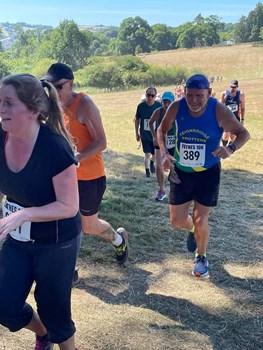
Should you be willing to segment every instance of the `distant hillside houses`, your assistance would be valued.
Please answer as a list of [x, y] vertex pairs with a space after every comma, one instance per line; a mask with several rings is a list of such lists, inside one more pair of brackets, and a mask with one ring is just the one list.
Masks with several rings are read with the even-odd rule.
[[[17, 28], [21, 28], [24, 30], [33, 30], [38, 28], [42, 28], [43, 30], [48, 29], [53, 29], [53, 27], [52, 26], [42, 25], [33, 25], [27, 24], [23, 22], [13, 23], [6, 22], [4, 23], [0, 23], [0, 42], [1, 42], [4, 49], [9, 49], [16, 40], [17, 36]], [[80, 30], [88, 30], [92, 32], [98, 32], [103, 31], [110, 28], [112, 28], [108, 26], [98, 25], [80, 25], [78, 26]]]
[[235, 44], [235, 40], [233, 39], [229, 39], [231, 40], [224, 41], [220, 41], [220, 43], [218, 44], [223, 45], [234, 45]]
[[4, 49], [9, 49], [16, 40], [17, 36], [17, 30], [18, 28], [22, 28], [24, 30], [33, 30], [39, 28], [43, 28], [43, 30], [48, 29], [52, 29], [53, 27], [52, 26], [42, 25], [33, 25], [22, 22], [14, 23], [4, 22], [6, 23], [0, 23], [0, 40]]

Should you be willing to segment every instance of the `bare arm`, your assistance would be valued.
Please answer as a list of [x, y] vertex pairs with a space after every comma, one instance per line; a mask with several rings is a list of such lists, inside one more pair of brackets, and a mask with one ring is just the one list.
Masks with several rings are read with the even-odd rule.
[[135, 118], [135, 130], [136, 140], [139, 142], [141, 138], [140, 139], [139, 128], [139, 120]]
[[33, 222], [41, 222], [50, 221], [73, 217], [77, 214], [79, 208], [78, 189], [76, 170], [75, 163], [53, 178], [53, 183], [55, 191], [56, 199], [54, 202], [43, 206], [26, 208], [19, 210], [0, 220], [0, 240], [4, 239], [7, 234], [22, 225], [23, 223], [28, 221]]
[[[216, 108], [217, 119], [219, 124], [223, 129], [228, 131], [236, 136], [234, 143], [237, 150], [241, 148], [249, 139], [250, 137], [249, 133], [245, 127], [239, 122], [229, 108], [224, 105], [218, 102]], [[218, 156], [224, 159], [229, 157], [232, 153], [231, 148], [227, 147], [222, 147], [222, 146], [213, 152], [213, 156]]]
[[180, 101], [175, 101], [169, 106], [161, 123], [157, 130], [157, 141], [160, 148], [160, 151], [162, 156], [163, 166], [165, 170], [169, 170], [171, 166], [171, 161], [174, 161], [174, 158], [168, 154], [168, 152], [166, 148], [166, 143], [165, 136], [166, 134], [172, 127], [177, 114]]
[[221, 95], [221, 97], [220, 102], [224, 104], [226, 99], [226, 93], [224, 90]]
[[241, 113], [241, 123], [243, 124], [245, 116], [245, 95], [242, 91], [240, 95]]
[[107, 146], [106, 137], [101, 118], [100, 113], [97, 107], [90, 97], [86, 96], [81, 100], [77, 113], [78, 119], [81, 123], [85, 124], [91, 136], [92, 140], [91, 144], [81, 151], [77, 153], [77, 156], [80, 161], [89, 157], [97, 153], [105, 150]]
[[154, 146], [158, 146], [157, 137], [157, 133], [154, 129], [154, 124], [160, 117], [160, 112], [159, 108], [155, 110], [152, 115], [150, 119], [149, 120], [149, 127], [152, 135]]

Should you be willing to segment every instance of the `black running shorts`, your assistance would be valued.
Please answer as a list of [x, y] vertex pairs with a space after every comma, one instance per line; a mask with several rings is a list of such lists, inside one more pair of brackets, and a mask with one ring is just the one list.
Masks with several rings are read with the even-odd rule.
[[170, 172], [168, 179], [170, 182], [170, 188], [169, 203], [172, 205], [178, 205], [186, 203], [193, 200], [204, 206], [211, 207], [216, 206], [218, 198], [219, 193], [220, 179], [221, 165], [220, 163], [215, 166], [211, 168], [201, 172], [189, 173], [191, 172], [185, 172], [179, 169], [175, 166]]
[[102, 177], [92, 180], [80, 180], [78, 181], [79, 193], [79, 205], [80, 213], [84, 216], [91, 216], [97, 213], [98, 213], [104, 193], [106, 189], [106, 178], [107, 177], [103, 176]]
[[153, 141], [142, 140], [142, 144], [143, 152], [146, 153], [151, 153], [152, 155], [155, 153], [155, 149], [154, 146]]

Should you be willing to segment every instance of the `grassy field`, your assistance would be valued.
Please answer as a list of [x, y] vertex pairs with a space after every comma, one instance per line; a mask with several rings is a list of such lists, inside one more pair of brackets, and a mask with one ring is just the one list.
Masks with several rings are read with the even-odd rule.
[[[231, 79], [239, 79], [241, 88], [246, 94], [246, 117], [245, 124], [251, 134], [251, 139], [244, 148], [222, 163], [222, 178], [219, 205], [213, 210], [210, 218], [211, 234], [208, 250], [211, 267], [209, 280], [203, 281], [192, 277], [193, 257], [186, 249], [186, 234], [183, 230], [173, 229], [169, 223], [168, 202], [160, 203], [154, 201], [157, 184], [156, 178], [152, 177], [149, 181], [144, 180], [143, 154], [135, 139], [133, 119], [136, 108], [144, 89], [115, 93], [97, 94], [91, 95], [101, 112], [108, 140], [108, 148], [104, 154], [108, 183], [108, 187], [101, 207], [101, 216], [115, 227], [124, 226], [130, 233], [131, 257], [126, 269], [116, 265], [112, 246], [96, 238], [84, 236], [78, 264], [81, 281], [72, 291], [73, 317], [77, 326], [76, 341], [81, 350], [191, 350], [198, 348], [205, 350], [258, 350], [263, 348], [263, 264], [262, 260], [263, 232], [263, 196], [262, 191], [263, 175], [263, 123], [262, 118], [263, 102], [263, 47], [244, 46], [173, 51], [144, 56], [144, 60], [161, 66], [179, 64], [189, 69], [199, 69], [209, 75], [218, 75], [223, 77], [222, 81], [213, 84], [218, 98]], [[13, 334], [0, 327], [0, 349], [11, 350], [33, 349], [33, 334], [24, 330]], [[169, 90], [174, 91], [175, 86], [157, 87], [160, 93]], [[31, 293], [29, 299], [33, 304], [33, 297]]]

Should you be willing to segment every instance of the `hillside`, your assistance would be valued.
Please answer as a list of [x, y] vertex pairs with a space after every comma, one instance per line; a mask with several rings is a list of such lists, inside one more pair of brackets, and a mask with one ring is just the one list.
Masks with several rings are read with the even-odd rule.
[[[44, 25], [33, 25], [22, 22], [12, 23], [6, 22], [4, 23], [0, 23], [0, 41], [5, 49], [6, 49], [10, 48], [15, 41], [17, 37], [17, 30], [19, 27], [23, 30], [32, 30], [41, 29], [39, 30], [53, 29], [53, 27], [52, 26]], [[109, 28], [111, 27], [100, 25], [80, 25], [79, 28], [81, 30], [88, 30], [92, 32], [99, 32]]]
[[241, 44], [243, 45], [222, 46], [218, 46], [189, 49], [181, 49], [168, 51], [164, 51], [147, 55], [142, 58], [145, 63], [156, 64], [165, 67], [175, 65], [180, 65], [190, 70], [202, 71], [209, 76], [220, 76], [227, 80], [231, 79], [235, 76], [242, 80], [259, 79], [263, 79], [263, 46], [254, 46], [251, 44]]

